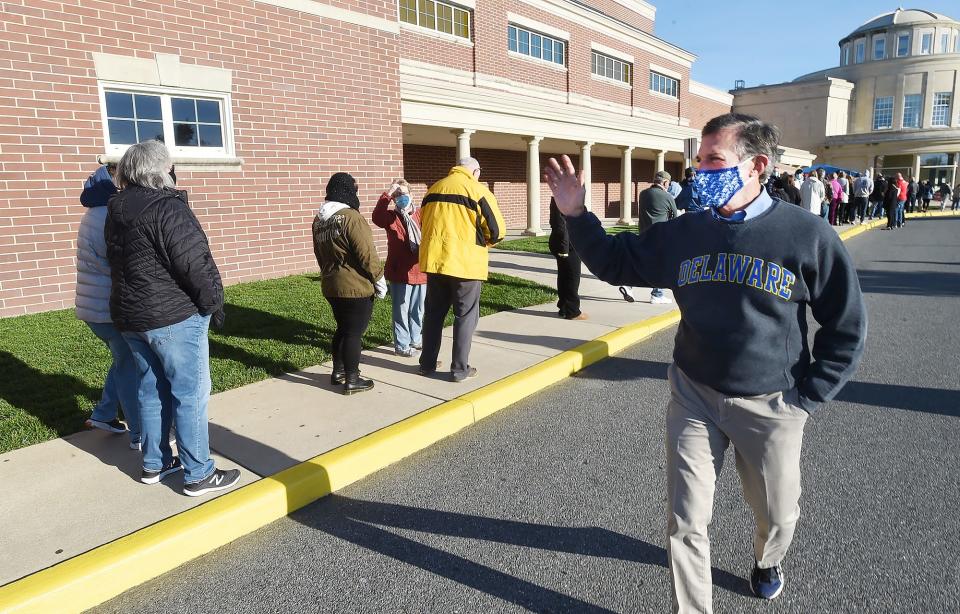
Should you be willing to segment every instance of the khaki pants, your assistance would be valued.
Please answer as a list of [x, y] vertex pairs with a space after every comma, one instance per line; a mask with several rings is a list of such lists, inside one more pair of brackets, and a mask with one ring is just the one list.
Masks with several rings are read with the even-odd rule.
[[799, 462], [804, 424], [808, 415], [797, 403], [797, 390], [747, 397], [730, 397], [692, 380], [672, 363], [668, 371], [671, 393], [666, 419], [667, 440], [668, 548], [673, 595], [673, 612], [711, 613], [712, 609], [712, 581], [708, 528], [711, 522], [716, 479], [721, 470], [725, 451], [732, 441], [735, 448], [737, 469], [745, 497], [755, 516], [754, 556], [762, 568], [780, 564], [791, 542], [799, 515], [800, 479]]

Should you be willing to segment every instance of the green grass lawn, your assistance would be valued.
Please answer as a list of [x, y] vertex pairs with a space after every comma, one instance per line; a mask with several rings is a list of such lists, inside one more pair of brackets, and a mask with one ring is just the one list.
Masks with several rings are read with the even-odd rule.
[[[549, 254], [548, 244], [549, 234], [543, 236], [523, 238], [503, 241], [496, 246], [497, 249], [509, 251], [515, 251], [530, 252], [544, 254]], [[606, 228], [608, 234], [616, 234], [626, 231], [637, 231], [637, 225], [619, 225]]]
[[[0, 319], [0, 453], [79, 431], [98, 399], [111, 358], [108, 351], [71, 309]], [[318, 275], [313, 274], [236, 285], [226, 288], [226, 325], [222, 331], [210, 331], [211, 370], [214, 393], [325, 362], [330, 359], [329, 344], [336, 326], [329, 306], [321, 293]], [[481, 315], [554, 301], [556, 297], [554, 290], [529, 281], [493, 273], [481, 292]], [[364, 339], [366, 348], [386, 344], [393, 340], [390, 299], [376, 301], [373, 317]]]

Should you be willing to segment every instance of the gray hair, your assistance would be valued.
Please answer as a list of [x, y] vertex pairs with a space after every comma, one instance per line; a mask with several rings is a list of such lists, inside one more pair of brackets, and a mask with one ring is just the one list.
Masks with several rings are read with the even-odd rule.
[[757, 155], [767, 156], [769, 165], [774, 165], [776, 161], [776, 155], [780, 139], [780, 130], [775, 126], [750, 115], [734, 113], [730, 113], [712, 118], [702, 129], [702, 136], [708, 136], [729, 128], [736, 130], [736, 141], [734, 149], [741, 161]]
[[466, 168], [472, 172], [480, 169], [480, 164], [475, 158], [471, 157], [466, 157], [458, 160], [458, 166], [462, 166]]
[[175, 184], [169, 173], [172, 162], [168, 150], [164, 144], [156, 140], [151, 140], [133, 145], [123, 154], [117, 166], [116, 182], [120, 190], [132, 185], [155, 189], [174, 188]]

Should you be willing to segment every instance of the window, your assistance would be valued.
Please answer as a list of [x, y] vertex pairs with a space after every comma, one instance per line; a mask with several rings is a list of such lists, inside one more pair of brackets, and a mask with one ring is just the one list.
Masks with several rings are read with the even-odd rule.
[[565, 42], [551, 37], [533, 32], [514, 25], [508, 25], [508, 50], [563, 66], [565, 62]]
[[897, 57], [903, 57], [909, 55], [909, 46], [910, 38], [909, 34], [899, 34], [897, 40]]
[[960, 53], [960, 31], [958, 31], [956, 36], [955, 39], [954, 52], [956, 53]]
[[651, 71], [650, 76], [650, 90], [674, 97], [678, 97], [679, 89], [679, 80]]
[[921, 124], [922, 94], [904, 95], [903, 122], [903, 128], [920, 128]]
[[950, 126], [950, 120], [951, 92], [942, 92], [940, 93], [935, 93], [932, 114], [932, 126]]
[[892, 128], [893, 104], [893, 97], [879, 97], [875, 99], [873, 118], [873, 130], [889, 129]]
[[950, 37], [949, 33], [942, 33], [941, 38], [940, 53], [948, 53], [950, 49], [949, 46], [949, 41]]
[[229, 109], [228, 99], [172, 93], [141, 91], [128, 91], [111, 88], [104, 88], [104, 100], [108, 153], [121, 153], [129, 145], [150, 140], [165, 142], [172, 153], [194, 155], [227, 155], [229, 133], [226, 129], [224, 109]]
[[865, 44], [863, 40], [861, 40], [856, 42], [855, 49], [855, 62], [859, 64], [864, 62], [865, 56]]
[[592, 73], [599, 76], [611, 79], [627, 84], [632, 84], [632, 65], [621, 60], [593, 51], [592, 54]]
[[930, 54], [932, 51], [932, 33], [923, 33], [921, 40], [921, 54]]
[[874, 39], [873, 60], [883, 60], [885, 57], [885, 38], [880, 37]]
[[841, 65], [849, 65], [849, 55], [850, 49], [849, 45], [845, 45], [842, 49], [841, 61]]
[[400, 0], [400, 21], [463, 38], [470, 39], [470, 16], [469, 11], [447, 3], [436, 0]]

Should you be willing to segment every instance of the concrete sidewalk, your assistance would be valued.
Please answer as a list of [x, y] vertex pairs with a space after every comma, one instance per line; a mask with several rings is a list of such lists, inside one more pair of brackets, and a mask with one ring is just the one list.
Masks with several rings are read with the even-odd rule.
[[[432, 379], [417, 375], [417, 359], [396, 357], [389, 346], [364, 352], [362, 371], [377, 382], [374, 391], [347, 397], [329, 383], [330, 365], [325, 364], [214, 395], [209, 406], [210, 442], [219, 468], [242, 468], [242, 484], [248, 484], [353, 441], [447, 401], [483, 387], [621, 327], [674, 309], [674, 305], [650, 305], [648, 289], [636, 289], [637, 303], [625, 303], [616, 288], [598, 281], [585, 268], [580, 291], [589, 320], [573, 322], [559, 318], [553, 303], [482, 317], [474, 339], [470, 362], [480, 370], [477, 378], [458, 384], [449, 382], [443, 369]], [[4, 490], [0, 505], [0, 520], [5, 528], [0, 566], [0, 586], [71, 558], [209, 501], [214, 497], [192, 498], [181, 495], [182, 476], [172, 477], [158, 485], [147, 486], [139, 483], [140, 454], [127, 448], [127, 436], [87, 431], [0, 455], [0, 482]], [[491, 270], [555, 286], [555, 261], [551, 256], [491, 250]], [[449, 365], [450, 333], [447, 329], [440, 359]]]

